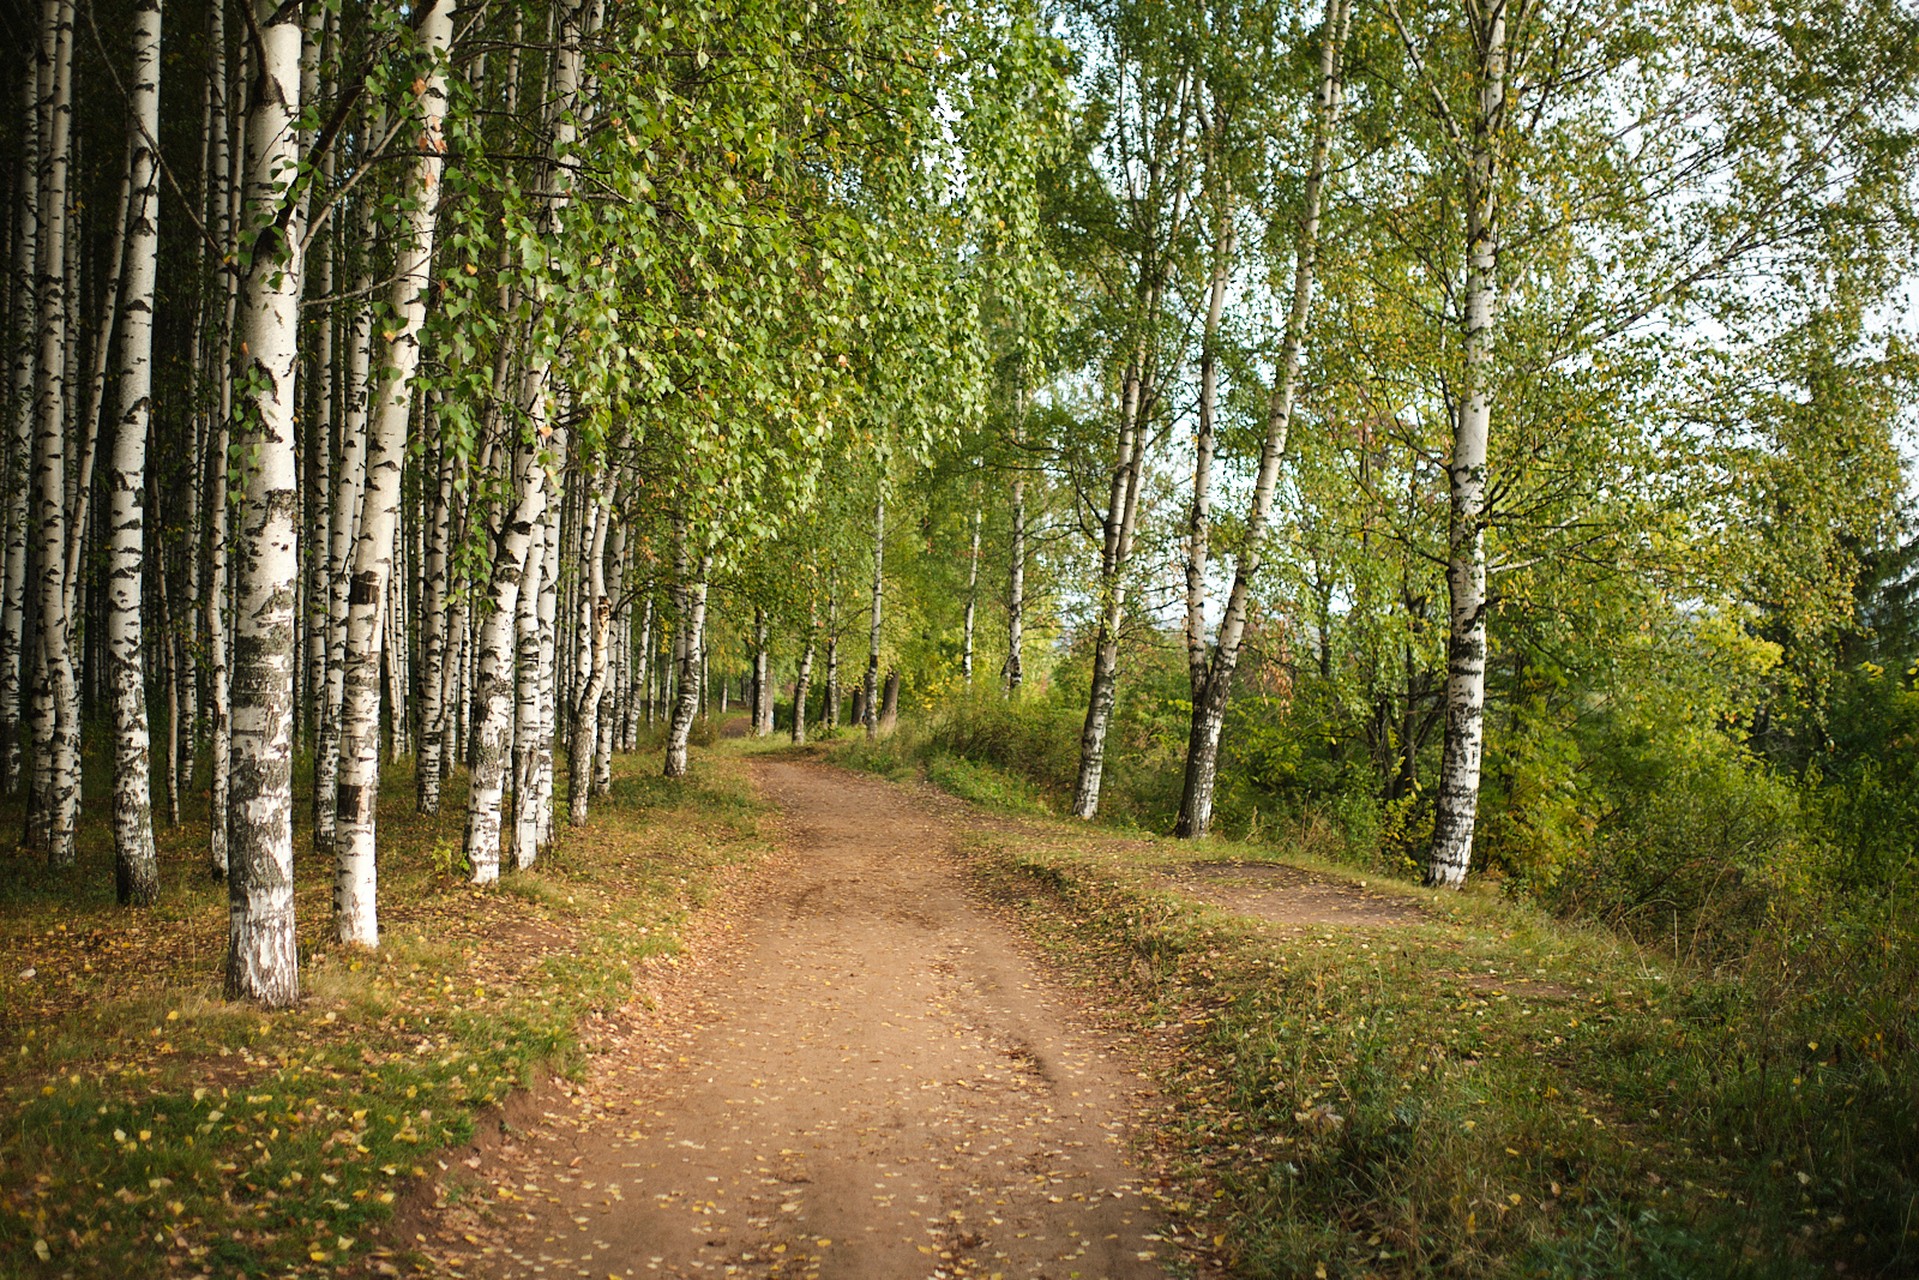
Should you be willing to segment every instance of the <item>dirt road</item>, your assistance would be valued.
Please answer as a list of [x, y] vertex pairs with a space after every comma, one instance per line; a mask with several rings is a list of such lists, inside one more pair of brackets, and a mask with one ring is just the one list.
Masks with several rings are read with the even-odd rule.
[[494, 1276], [1000, 1277], [1057, 1280], [1163, 1276], [1159, 1222], [1126, 1158], [1125, 1134], [1145, 1088], [999, 918], [973, 898], [952, 856], [953, 822], [890, 784], [812, 763], [770, 761], [759, 764], [761, 786], [782, 812], [784, 849], [721, 957], [638, 1024], [622, 1051], [598, 1057], [590, 1079], [508, 1141], [455, 1170], [470, 1187], [463, 1201], [435, 1215], [434, 1255], [472, 1274]]

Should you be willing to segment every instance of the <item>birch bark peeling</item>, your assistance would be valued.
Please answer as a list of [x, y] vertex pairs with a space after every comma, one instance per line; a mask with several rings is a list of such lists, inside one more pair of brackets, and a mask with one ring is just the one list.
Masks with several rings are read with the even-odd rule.
[[431, 69], [417, 83], [418, 149], [408, 181], [405, 216], [389, 303], [395, 324], [380, 335], [385, 345], [369, 390], [369, 425], [362, 506], [354, 549], [345, 632], [338, 782], [333, 843], [336, 854], [334, 908], [337, 939], [342, 943], [377, 948], [376, 812], [379, 789], [382, 659], [414, 383], [420, 359], [420, 337], [426, 317], [444, 151], [442, 129], [446, 108], [445, 62], [451, 38], [456, 0], [438, 0], [420, 19], [415, 38]]
[[298, 7], [253, 0], [254, 82], [246, 129], [246, 233], [252, 240], [242, 292], [241, 320], [246, 362], [241, 370], [237, 444], [242, 500], [233, 553], [235, 610], [229, 808], [231, 866], [229, 881], [230, 923], [226, 994], [274, 1007], [289, 1005], [299, 997], [293, 897], [292, 804], [294, 610], [297, 593], [296, 377], [302, 266], [290, 192], [300, 158], [295, 123], [300, 110], [302, 29]]

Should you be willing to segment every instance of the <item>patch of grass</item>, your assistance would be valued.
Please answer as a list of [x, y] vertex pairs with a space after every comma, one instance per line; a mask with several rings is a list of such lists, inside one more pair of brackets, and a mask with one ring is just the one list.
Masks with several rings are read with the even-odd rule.
[[862, 733], [851, 733], [833, 742], [830, 751], [830, 759], [841, 766], [878, 775], [894, 781], [905, 781], [920, 777], [919, 740], [903, 728], [888, 737], [869, 739]]
[[1881, 1046], [1833, 1045], [1749, 984], [1674, 973], [1632, 945], [1497, 899], [1393, 888], [1424, 904], [1432, 923], [1388, 929], [1264, 926], [1169, 893], [1151, 873], [1194, 858], [1258, 856], [1220, 841], [1194, 846], [1039, 822], [1020, 836], [971, 836], [977, 870], [1032, 921], [1042, 937], [1162, 1045], [1174, 1115], [1161, 1135], [1193, 1206], [1225, 1237], [1238, 1274], [1249, 1276], [1792, 1276], [1833, 1273], [1909, 1275], [1919, 1260], [1919, 1215], [1914, 1214], [1914, 1069]]
[[991, 766], [978, 763], [950, 753], [935, 751], [926, 758], [925, 767], [927, 780], [960, 798], [1008, 812], [1027, 814], [1047, 814], [1053, 811], [1038, 789], [1024, 779]]
[[489, 891], [466, 886], [457, 860], [465, 796], [451, 786], [435, 819], [412, 814], [412, 779], [405, 767], [385, 770], [380, 808], [383, 944], [376, 953], [340, 948], [330, 941], [330, 866], [295, 832], [303, 1001], [293, 1009], [268, 1014], [221, 999], [226, 891], [202, 872], [203, 822], [162, 831], [164, 900], [150, 911], [123, 911], [111, 903], [111, 855], [103, 815], [82, 828], [80, 866], [55, 875], [20, 853], [0, 862], [0, 1240], [0, 1275], [321, 1275], [405, 1261], [406, 1246], [381, 1234], [395, 1200], [411, 1182], [441, 1173], [434, 1151], [468, 1137], [481, 1114], [546, 1071], [577, 1067], [581, 1018], [625, 1003], [638, 961], [677, 949], [677, 928], [729, 864], [760, 856], [759, 807], [738, 760], [707, 757], [677, 786], [657, 778], [652, 755], [617, 760], [614, 791], [582, 829], [560, 826], [552, 852]]

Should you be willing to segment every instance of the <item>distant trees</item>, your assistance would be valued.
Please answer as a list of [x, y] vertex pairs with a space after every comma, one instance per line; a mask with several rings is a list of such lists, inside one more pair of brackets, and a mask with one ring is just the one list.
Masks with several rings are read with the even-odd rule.
[[[152, 824], [208, 801], [206, 865], [232, 892], [231, 992], [273, 1004], [297, 997], [291, 899], [294, 761], [312, 750], [315, 848], [334, 860], [336, 936], [377, 946], [377, 800], [384, 761], [411, 754], [423, 813], [463, 767], [467, 868], [480, 884], [541, 857], [559, 804], [578, 823], [650, 726], [669, 777], [687, 772], [699, 719], [746, 700], [758, 732], [884, 731], [900, 705], [1011, 703], [1077, 728], [1071, 810], [1099, 813], [1114, 751], [1178, 757], [1177, 832], [1194, 837], [1246, 809], [1247, 761], [1269, 795], [1308, 754], [1375, 808], [1436, 884], [1459, 884], [1472, 865], [1488, 786], [1499, 845], [1596, 820], [1567, 793], [1575, 734], [1554, 691], [1654, 624], [1736, 626], [1777, 649], [1796, 707], [1749, 728], [1788, 760], [1815, 727], [1868, 562], [1886, 567], [1898, 464], [1886, 441], [1912, 387], [1888, 302], [1911, 257], [1915, 20], [1890, 0], [1767, 10], [1336, 0], [1303, 4], [994, 6], [758, 0], [658, 13], [586, 0], [380, 6], [185, 0], [162, 16], [156, 0], [40, 0], [28, 47], [7, 57], [6, 546], [0, 581], [0, 780], [25, 790], [25, 843], [56, 868], [74, 865], [83, 747], [110, 746], [117, 892], [130, 905], [162, 892]], [[1179, 668], [1149, 735], [1125, 703], [1164, 663]], [[1323, 718], [1321, 746], [1279, 748], [1266, 730], [1297, 706]], [[1865, 606], [1888, 619], [1901, 607], [1890, 584]]]

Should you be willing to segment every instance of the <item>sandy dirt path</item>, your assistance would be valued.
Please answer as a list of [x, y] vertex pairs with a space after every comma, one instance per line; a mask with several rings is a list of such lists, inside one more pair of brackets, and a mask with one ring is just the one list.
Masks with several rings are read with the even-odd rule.
[[432, 1251], [446, 1265], [486, 1276], [1000, 1277], [1057, 1280], [1161, 1276], [1172, 1251], [1125, 1151], [1128, 1125], [1147, 1100], [1144, 1085], [1003, 920], [973, 897], [953, 853], [953, 821], [901, 788], [819, 764], [769, 760], [756, 765], [763, 790], [782, 812], [782, 850], [719, 956], [595, 1062], [589, 1079], [456, 1171], [468, 1186], [464, 1200], [434, 1215]]

